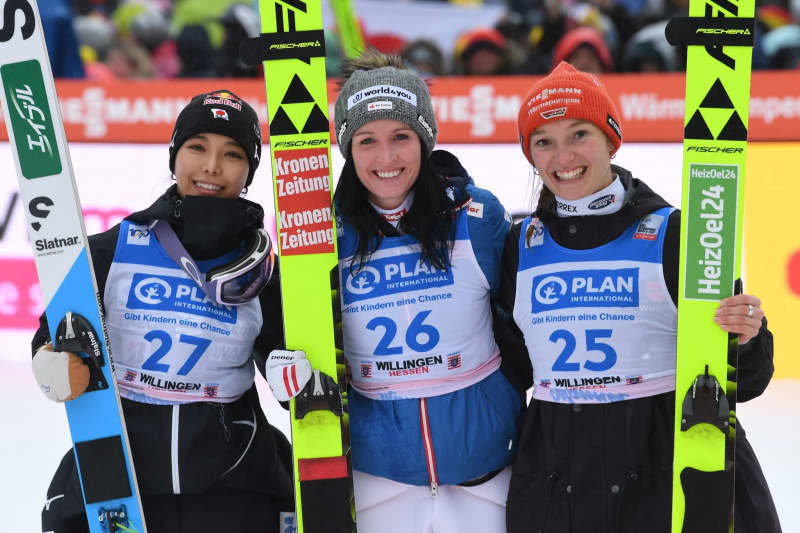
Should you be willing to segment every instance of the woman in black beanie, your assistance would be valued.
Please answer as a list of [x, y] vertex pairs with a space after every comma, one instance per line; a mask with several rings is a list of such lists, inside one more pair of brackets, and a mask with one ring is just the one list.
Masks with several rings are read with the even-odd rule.
[[[196, 95], [177, 117], [169, 149], [169, 166], [176, 182], [147, 209], [132, 214], [110, 230], [89, 238], [92, 260], [105, 317], [147, 527], [150, 532], [233, 532], [278, 531], [282, 512], [292, 510], [290, 446], [284, 436], [268, 423], [261, 409], [254, 384], [254, 361], [263, 363], [263, 354], [282, 346], [282, 320], [275, 262], [269, 238], [263, 229], [263, 208], [241, 197], [252, 180], [261, 156], [261, 131], [255, 110], [229, 90]], [[74, 353], [53, 351], [44, 314], [32, 343], [34, 376], [47, 397], [60, 403], [78, 397], [88, 385], [88, 369]], [[42, 516], [43, 532], [89, 532], [72, 450], [63, 459], [49, 488]], [[253, 260], [243, 268], [242, 257]]]

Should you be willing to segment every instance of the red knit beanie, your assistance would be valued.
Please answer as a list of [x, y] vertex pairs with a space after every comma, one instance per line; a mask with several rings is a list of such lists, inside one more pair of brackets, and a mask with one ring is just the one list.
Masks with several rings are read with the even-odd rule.
[[613, 144], [612, 156], [622, 144], [622, 133], [618, 113], [605, 88], [594, 75], [578, 71], [571, 65], [562, 61], [549, 75], [535, 83], [526, 94], [518, 114], [518, 129], [523, 152], [528, 160], [533, 164], [530, 153], [529, 137], [538, 127], [551, 120], [572, 119], [582, 119], [593, 123], [603, 131]]
[[591, 27], [583, 26], [570, 30], [560, 39], [555, 48], [553, 54], [553, 62], [551, 66], [556, 66], [562, 61], [566, 60], [576, 49], [582, 45], [588, 45], [594, 50], [602, 63], [606, 72], [613, 70], [613, 59], [608, 46], [599, 31]]

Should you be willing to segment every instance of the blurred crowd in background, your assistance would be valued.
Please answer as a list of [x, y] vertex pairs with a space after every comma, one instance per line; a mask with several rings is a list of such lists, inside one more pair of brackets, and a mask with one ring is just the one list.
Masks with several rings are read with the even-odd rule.
[[[668, 44], [663, 33], [668, 19], [688, 13], [688, 0], [589, 0], [585, 1], [525, 0], [416, 0], [450, 4], [453, 9], [466, 9], [471, 5], [487, 3], [502, 7], [503, 16], [490, 26], [472, 28], [460, 34], [450, 47], [444, 47], [434, 39], [407, 38], [399, 27], [397, 33], [371, 32], [366, 22], [360, 21], [366, 45], [384, 52], [401, 54], [409, 65], [424, 76], [545, 74], [562, 59], [582, 70], [596, 73], [681, 71], [685, 68], [685, 52]], [[237, 58], [241, 39], [258, 35], [261, 24], [256, 0], [38, 0], [55, 77], [103, 81], [125, 79], [143, 79], [262, 76], [261, 67], [247, 67]], [[800, 0], [757, 0], [755, 44], [753, 54], [753, 69], [795, 69], [800, 67]], [[335, 27], [326, 31], [329, 76], [337, 76], [342, 54]], [[391, 17], [393, 6], [409, 0], [384, 0], [386, 17]], [[432, 36], [447, 20], [426, 20]], [[353, 2], [358, 17], [358, 1]]]

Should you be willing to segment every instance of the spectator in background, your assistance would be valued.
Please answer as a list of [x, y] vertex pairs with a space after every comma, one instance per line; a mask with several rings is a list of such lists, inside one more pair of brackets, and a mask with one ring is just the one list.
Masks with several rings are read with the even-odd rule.
[[170, 35], [170, 22], [164, 11], [152, 5], [148, 5], [132, 16], [128, 25], [130, 39], [142, 47], [148, 54], [154, 78], [175, 78], [180, 71], [181, 65], [177, 52], [177, 45]]
[[245, 65], [239, 57], [239, 48], [242, 40], [253, 37], [257, 37], [260, 33], [261, 20], [258, 10], [252, 6], [241, 4], [237, 4], [230, 7], [222, 17], [221, 22], [225, 31], [225, 36], [219, 54], [219, 59], [216, 70], [219, 77], [254, 77], [263, 71], [260, 64], [256, 67]]
[[113, 45], [117, 38], [117, 32], [116, 27], [112, 21], [107, 17], [98, 12], [93, 12], [92, 14], [83, 16], [76, 16], [73, 24], [79, 47], [88, 47], [92, 49], [100, 60], [104, 60], [108, 51]]
[[325, 29], [324, 33], [325, 37], [325, 42], [326, 56], [325, 60], [326, 72], [326, 77], [331, 78], [339, 77], [341, 73], [341, 66], [344, 56], [338, 30]]
[[220, 21], [231, 6], [238, 4], [254, 4], [249, 0], [175, 0], [172, 15], [172, 35], [179, 35], [186, 26], [200, 25], [204, 28], [209, 42], [213, 49], [217, 50], [222, 46], [225, 36], [225, 30]]
[[211, 44], [210, 38], [204, 26], [198, 25], [186, 25], [180, 32], [176, 41], [178, 55], [182, 65], [179, 77], [190, 78], [199, 78], [216, 77], [215, 62], [215, 51]]
[[165, 14], [160, 10], [151, 6], [145, 6], [142, 10], [131, 17], [128, 27], [129, 36], [150, 53], [157, 48], [169, 38], [169, 21]]
[[760, 41], [767, 59], [768, 68], [777, 69], [794, 69], [800, 67], [800, 25], [796, 24], [788, 24], [767, 32]]
[[53, 76], [57, 78], [85, 78], [85, 73], [79, 51], [78, 41], [73, 24], [73, 13], [67, 0], [48, 0], [44, 2], [39, 2], [39, 10]]
[[514, 74], [523, 74], [528, 73], [527, 64], [529, 60], [529, 56], [528, 51], [531, 46], [531, 26], [526, 18], [517, 12], [510, 9], [495, 25], [495, 29], [504, 37], [509, 60], [509, 73]]
[[[779, 29], [793, 24], [794, 20], [790, 11], [782, 6], [776, 5], [765, 5], [757, 8], [756, 13], [755, 38], [752, 61], [754, 69], [763, 69], [786, 68], [778, 65], [788, 63], [788, 67], [792, 69], [791, 60], [791, 53], [787, 50], [781, 53], [777, 52], [784, 47], [782, 41], [792, 32], [787, 30], [775, 31]], [[769, 55], [765, 47], [765, 43], [769, 50]], [[771, 34], [769, 38], [764, 38]]]
[[614, 68], [612, 57], [610, 51], [601, 34], [592, 27], [580, 27], [569, 31], [564, 35], [555, 47], [552, 63], [554, 69], [562, 60], [570, 63], [577, 69], [588, 73], [599, 74], [613, 72]]
[[155, 72], [149, 56], [146, 50], [131, 40], [122, 40], [111, 48], [106, 57], [105, 64], [117, 79], [149, 79], [154, 77]]
[[[586, 2], [582, 2], [570, 6], [567, 10], [565, 28], [567, 32], [578, 27], [589, 27], [595, 29], [600, 34], [608, 49], [615, 63], [622, 44], [626, 39], [621, 38], [620, 34], [614, 21], [603, 11], [596, 5]], [[631, 29], [635, 26], [629, 22], [629, 19], [625, 19]], [[621, 12], [625, 14], [624, 7]], [[595, 0], [595, 2], [600, 2], [600, 0]]]
[[446, 71], [444, 55], [440, 48], [433, 41], [425, 39], [417, 39], [406, 44], [401, 51], [401, 55], [406, 65], [423, 78], [444, 75]]
[[73, 24], [79, 47], [80, 56], [83, 63], [86, 79], [91, 81], [104, 82], [113, 80], [115, 75], [104, 62], [108, 52], [115, 43], [117, 38], [115, 25], [105, 16], [97, 11], [89, 15], [75, 17]]
[[667, 42], [665, 35], [667, 20], [648, 25], [635, 33], [625, 47], [622, 62], [622, 70], [629, 72], [660, 72], [676, 70], [677, 58], [675, 48]]
[[406, 39], [400, 35], [386, 32], [370, 33], [364, 32], [364, 38], [366, 47], [377, 51], [383, 54], [395, 55], [399, 55], [404, 47], [407, 43]]
[[89, 15], [93, 13], [101, 14], [106, 16], [113, 12], [117, 8], [119, 4], [126, 0], [70, 0], [75, 14], [82, 16]]
[[494, 29], [481, 27], [467, 31], [459, 36], [454, 47], [454, 74], [485, 76], [509, 74], [509, 59], [505, 39], [501, 33]]
[[557, 2], [538, 0], [539, 7], [535, 9], [531, 8], [525, 11], [525, 19], [529, 27], [527, 38], [527, 59], [523, 71], [532, 74], [548, 74], [551, 69], [551, 56], [556, 45], [563, 35], [566, 19], [561, 4]]

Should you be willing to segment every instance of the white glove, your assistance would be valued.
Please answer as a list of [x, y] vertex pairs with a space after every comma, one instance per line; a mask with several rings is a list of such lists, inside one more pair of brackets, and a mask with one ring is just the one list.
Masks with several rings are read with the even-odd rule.
[[312, 372], [311, 365], [303, 351], [272, 350], [266, 361], [266, 379], [273, 394], [278, 401], [287, 401], [297, 395], [305, 386], [310, 379]]
[[90, 373], [89, 369], [76, 354], [69, 352], [53, 352], [51, 344], [48, 343], [37, 351], [33, 358], [32, 366], [34, 376], [40, 388], [48, 399], [58, 402], [62, 402], [75, 399], [87, 389], [89, 383]]

